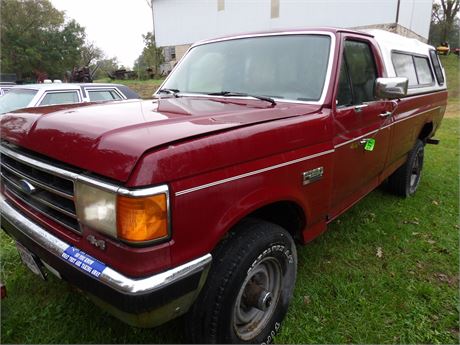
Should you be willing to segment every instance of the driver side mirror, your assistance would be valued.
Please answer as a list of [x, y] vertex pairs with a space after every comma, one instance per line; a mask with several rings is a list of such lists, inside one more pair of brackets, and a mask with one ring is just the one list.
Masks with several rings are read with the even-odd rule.
[[390, 78], [377, 78], [375, 85], [375, 99], [395, 99], [403, 97], [407, 95], [408, 85], [408, 78], [404, 77], [394, 77]]

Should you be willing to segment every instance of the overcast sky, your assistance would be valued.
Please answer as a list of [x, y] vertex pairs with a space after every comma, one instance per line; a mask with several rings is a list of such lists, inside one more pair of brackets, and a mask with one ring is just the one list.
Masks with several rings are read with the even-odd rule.
[[152, 30], [152, 21], [151, 12], [145, 0], [51, 0], [54, 7], [61, 11], [65, 11], [67, 17], [75, 19], [78, 23], [86, 28], [87, 39], [93, 42], [104, 51], [108, 58], [117, 57], [120, 64], [122, 64], [126, 67], [132, 67], [135, 59], [141, 54], [143, 47], [143, 42], [142, 35]]

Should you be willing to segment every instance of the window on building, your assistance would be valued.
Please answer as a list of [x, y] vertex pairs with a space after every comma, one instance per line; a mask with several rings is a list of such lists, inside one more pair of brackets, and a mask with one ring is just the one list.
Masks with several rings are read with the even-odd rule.
[[67, 92], [51, 92], [47, 93], [43, 99], [40, 104], [41, 106], [50, 105], [62, 104], [79, 103], [79, 99], [77, 91], [69, 91]]
[[430, 65], [428, 59], [424, 57], [414, 56], [410, 54], [394, 52], [392, 54], [392, 60], [396, 75], [400, 77], [407, 77], [409, 80], [409, 87], [414, 87], [432, 84], [434, 80]]
[[271, 0], [271, 18], [279, 18], [280, 8], [280, 1], [278, 0]]
[[217, 10], [220, 11], [224, 11], [225, 9], [225, 0], [217, 0]]
[[176, 58], [176, 50], [175, 46], [173, 46], [170, 48], [170, 52], [171, 60], [175, 60]]

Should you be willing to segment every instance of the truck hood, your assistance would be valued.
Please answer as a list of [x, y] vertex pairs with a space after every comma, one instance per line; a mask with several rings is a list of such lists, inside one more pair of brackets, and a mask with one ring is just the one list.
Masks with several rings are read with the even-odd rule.
[[279, 103], [275, 106], [259, 100], [187, 97], [143, 101], [137, 100], [96, 104], [84, 104], [23, 109], [2, 116], [0, 126], [2, 139], [14, 144], [68, 164], [120, 181], [126, 182], [135, 164], [145, 151], [175, 142], [198, 136], [207, 135], [211, 133], [283, 118], [307, 114], [318, 111], [321, 106], [315, 105]]

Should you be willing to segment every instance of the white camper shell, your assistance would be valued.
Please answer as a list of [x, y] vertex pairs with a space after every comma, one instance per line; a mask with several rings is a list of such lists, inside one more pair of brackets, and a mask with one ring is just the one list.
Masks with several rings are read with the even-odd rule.
[[389, 77], [407, 77], [409, 81], [408, 95], [412, 95], [432, 92], [447, 89], [445, 72], [440, 62], [435, 48], [418, 40], [404, 37], [384, 30], [374, 29], [366, 29], [361, 31], [371, 34], [377, 42], [383, 58], [386, 76]]

